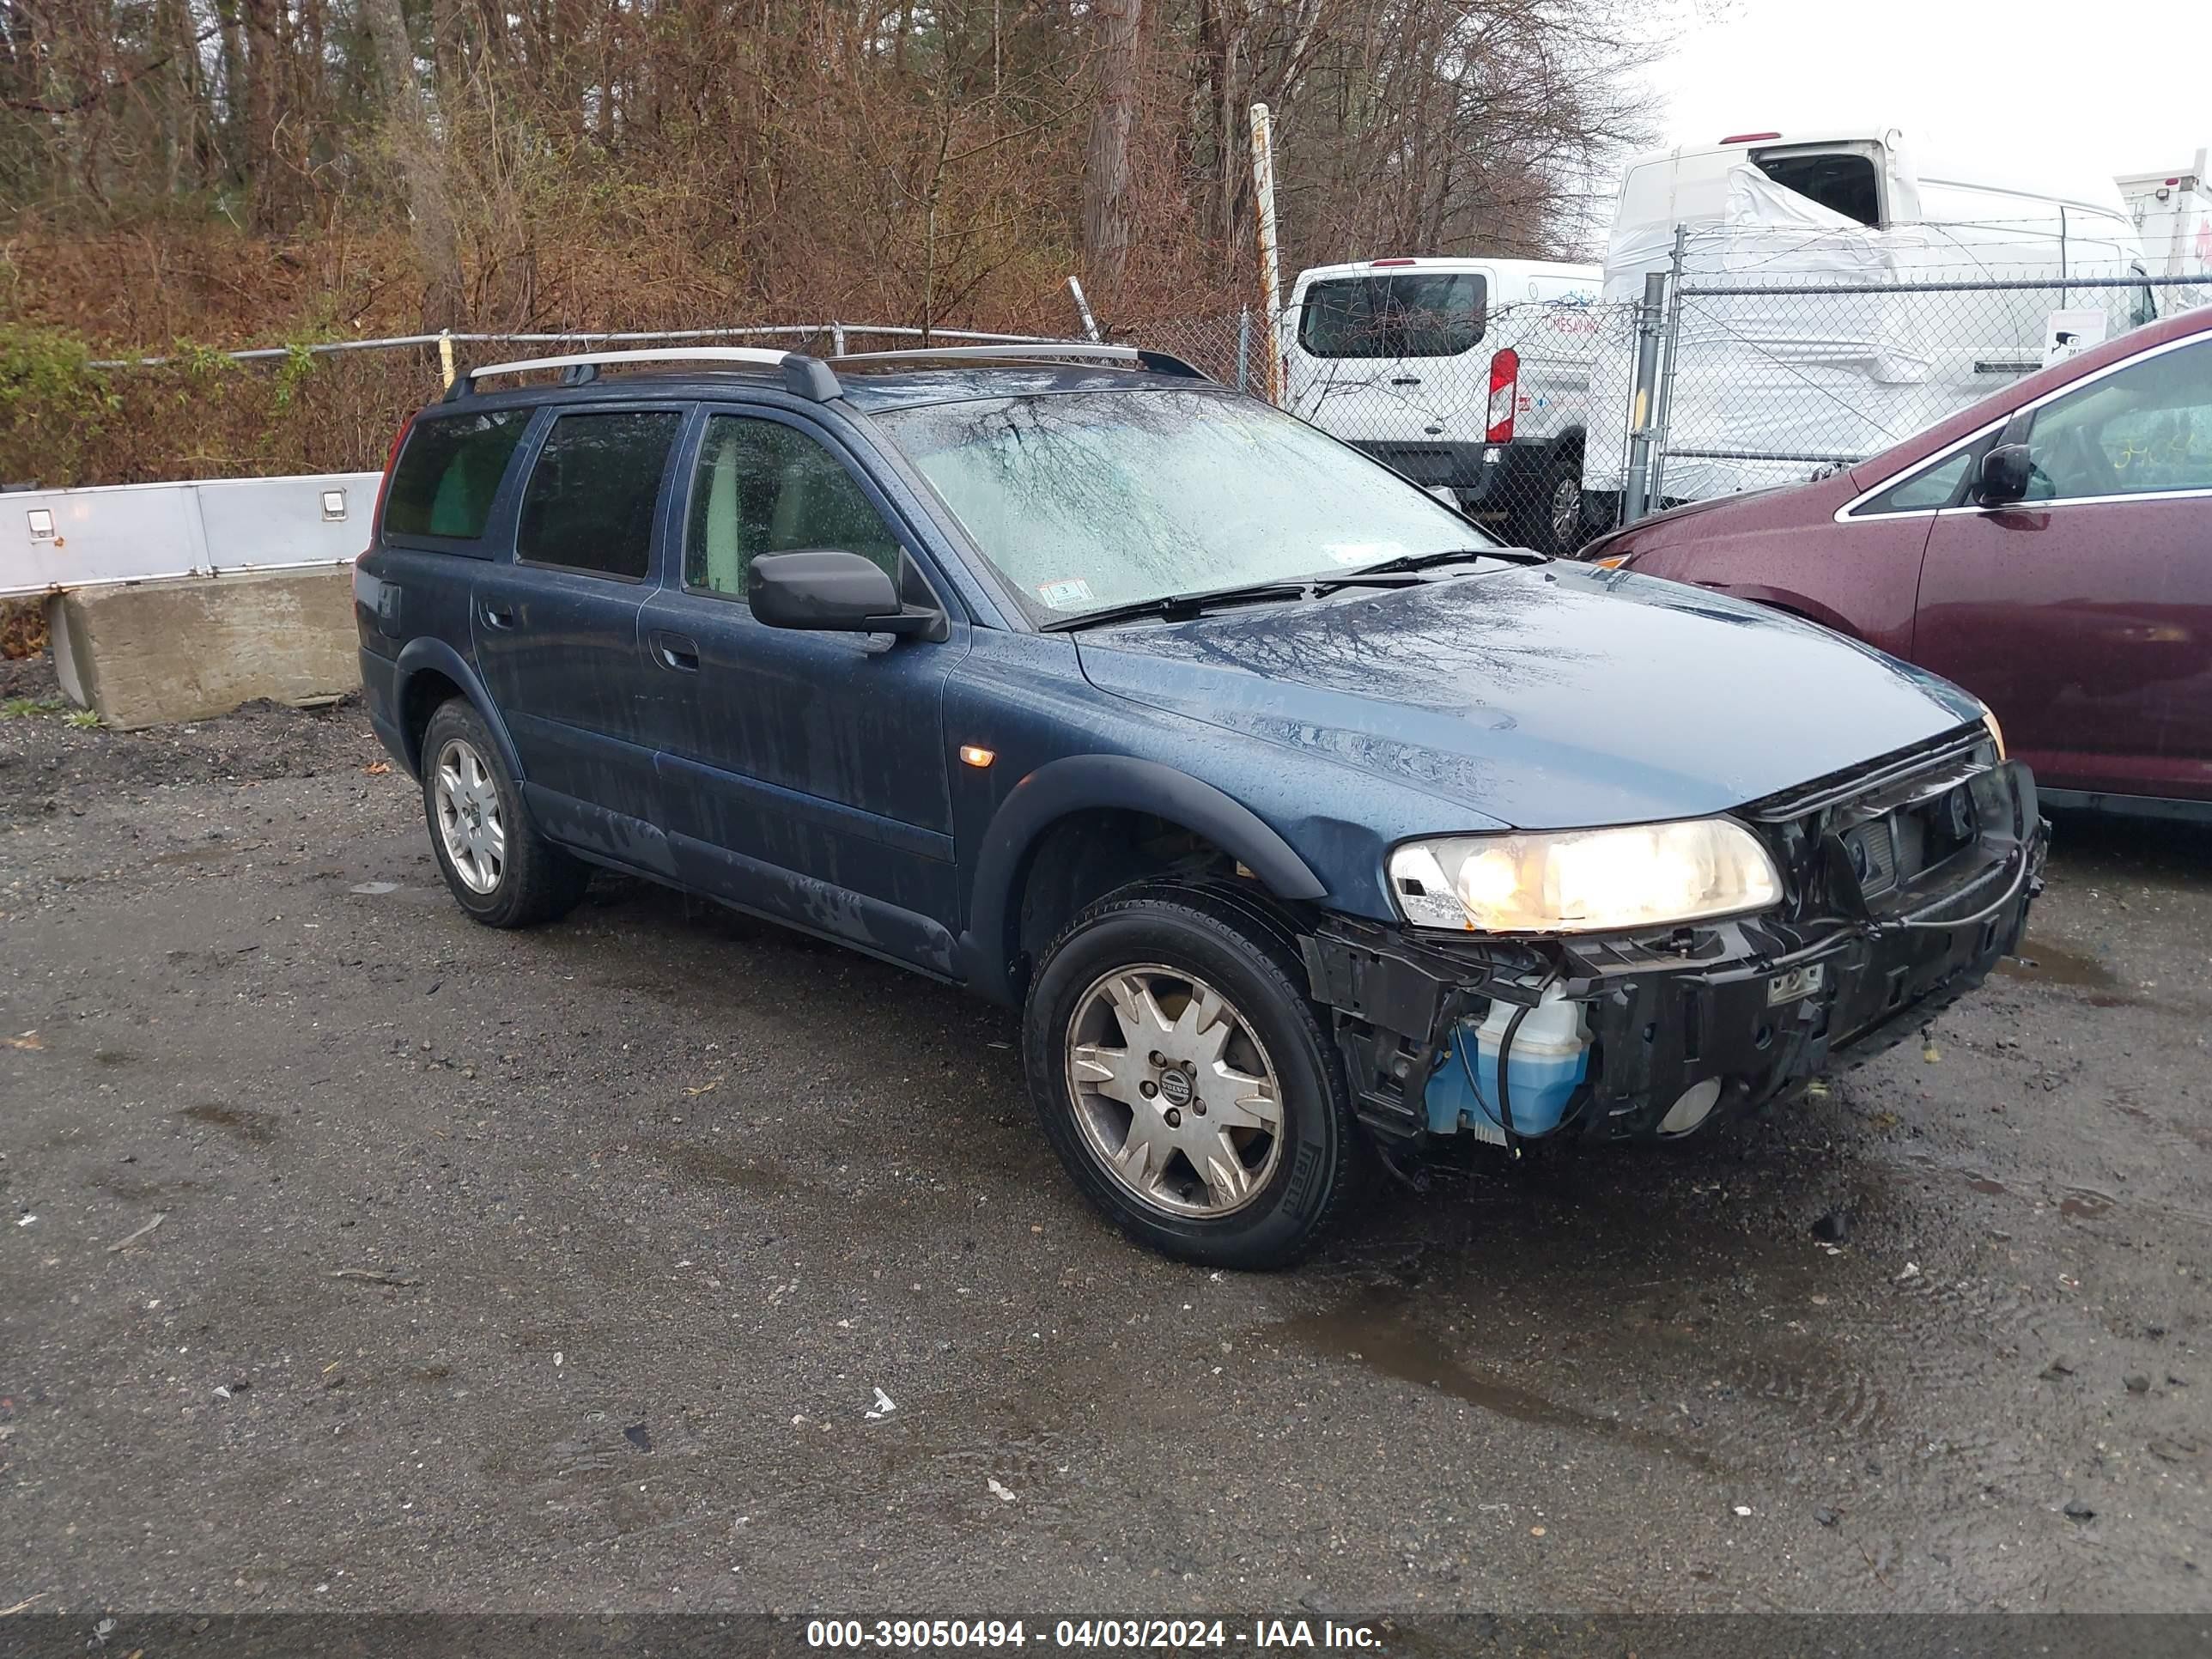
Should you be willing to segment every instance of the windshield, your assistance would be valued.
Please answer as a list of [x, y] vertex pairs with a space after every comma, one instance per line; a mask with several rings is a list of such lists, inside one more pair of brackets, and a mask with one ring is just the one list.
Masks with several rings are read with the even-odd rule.
[[1496, 544], [1479, 530], [1420, 490], [1332, 438], [1256, 401], [1209, 390], [1127, 390], [977, 400], [887, 412], [878, 416], [1036, 621], [1212, 588], [1334, 575], [1387, 560]]

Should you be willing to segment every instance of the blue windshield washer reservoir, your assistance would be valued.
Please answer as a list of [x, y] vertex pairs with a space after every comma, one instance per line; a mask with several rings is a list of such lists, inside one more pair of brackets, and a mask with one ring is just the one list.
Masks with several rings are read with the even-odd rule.
[[[1514, 1034], [1507, 1071], [1514, 1131], [1518, 1135], [1541, 1135], [1556, 1127], [1587, 1073], [1589, 1042], [1581, 1006], [1552, 986], [1525, 1014]], [[1504, 1144], [1504, 1118], [1499, 1108], [1498, 1062], [1507, 1029], [1524, 1005], [1494, 998], [1482, 1018], [1465, 1018], [1453, 1032], [1449, 1047], [1424, 1094], [1428, 1128], [1437, 1134], [1470, 1133], [1478, 1139]]]

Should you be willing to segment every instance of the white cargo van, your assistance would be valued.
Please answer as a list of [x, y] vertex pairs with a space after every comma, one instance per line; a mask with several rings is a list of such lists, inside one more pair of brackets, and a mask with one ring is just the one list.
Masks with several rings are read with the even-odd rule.
[[[1677, 227], [1686, 227], [1685, 288], [1759, 285], [1765, 293], [1707, 292], [1684, 304], [1667, 415], [1662, 497], [1673, 502], [1801, 480], [1828, 466], [1870, 455], [2043, 364], [2055, 313], [2096, 308], [2105, 333], [2117, 333], [2155, 314], [2148, 287], [2067, 289], [2051, 278], [2120, 278], [2143, 272], [2137, 232], [2112, 182], [2060, 164], [2028, 165], [2016, 146], [1981, 154], [1943, 150], [1893, 125], [1745, 134], [1632, 159], [1623, 178], [1603, 274], [1606, 301], [1635, 302], [1649, 272], [1670, 270]], [[1593, 410], [1584, 485], [1594, 523], [1612, 521], [1627, 467], [1628, 400], [1610, 398]], [[2049, 286], [1880, 292], [1917, 282], [2050, 282]]]
[[1560, 553], [1579, 544], [1580, 494], [1600, 273], [1595, 267], [1485, 258], [1394, 258], [1305, 270], [1295, 282], [1283, 340], [1285, 407], [1302, 418], [1364, 450], [1521, 543]]
[[[2212, 193], [2208, 193], [2208, 149], [2199, 149], [2189, 167], [2119, 177], [2115, 180], [2141, 238], [2146, 266], [2154, 276], [2185, 277], [2212, 273]], [[2178, 283], [2158, 290], [2161, 313], [2212, 303], [2212, 282]]]

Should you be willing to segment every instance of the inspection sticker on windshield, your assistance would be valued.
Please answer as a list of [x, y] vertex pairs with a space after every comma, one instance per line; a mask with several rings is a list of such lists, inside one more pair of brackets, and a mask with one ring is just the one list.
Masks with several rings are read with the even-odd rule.
[[1036, 591], [1045, 605], [1057, 610], [1065, 610], [1092, 602], [1093, 595], [1086, 580], [1080, 578], [1068, 578], [1043, 582], [1037, 585]]

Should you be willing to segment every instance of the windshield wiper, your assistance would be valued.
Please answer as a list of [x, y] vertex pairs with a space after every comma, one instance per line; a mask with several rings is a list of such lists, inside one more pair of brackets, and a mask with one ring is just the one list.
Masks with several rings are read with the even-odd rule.
[[1544, 562], [1547, 556], [1527, 549], [1498, 546], [1495, 547], [1458, 549], [1435, 552], [1403, 555], [1358, 568], [1332, 580], [1341, 581], [1370, 574], [1415, 571], [1439, 565], [1462, 562], [1471, 559], [1493, 557], [1523, 562]]
[[1040, 625], [1040, 631], [1066, 631], [1108, 623], [1152, 617], [1167, 620], [1186, 620], [1222, 605], [1297, 599], [1314, 596], [1314, 585], [1302, 581], [1266, 581], [1167, 595], [1107, 606], [1078, 615], [1050, 620]]

